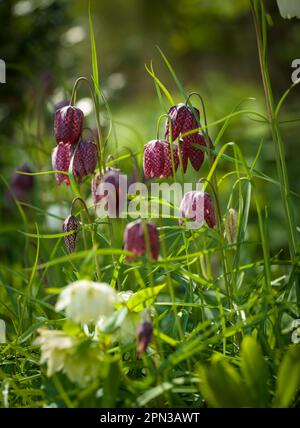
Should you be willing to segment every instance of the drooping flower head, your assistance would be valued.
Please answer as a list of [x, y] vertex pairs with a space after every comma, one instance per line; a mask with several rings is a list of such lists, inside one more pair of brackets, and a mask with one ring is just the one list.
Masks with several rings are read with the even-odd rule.
[[137, 355], [139, 359], [146, 351], [148, 347], [148, 346], [152, 340], [153, 336], [153, 328], [152, 324], [148, 321], [144, 321], [144, 322], [138, 325], [137, 332]]
[[[191, 163], [193, 167], [196, 171], [199, 171], [201, 167], [204, 160], [205, 151], [201, 150], [201, 146], [206, 146], [205, 138], [202, 132], [198, 132], [189, 136], [189, 140], [188, 155]], [[187, 144], [186, 140], [184, 139], [185, 140], [185, 144]]]
[[69, 105], [55, 111], [55, 117], [54, 126], [56, 141], [58, 145], [61, 141], [65, 144], [75, 144], [79, 139], [81, 135], [82, 131], [84, 114], [80, 109]]
[[138, 256], [144, 256], [147, 252], [147, 243], [145, 233], [148, 229], [149, 247], [152, 259], [157, 260], [159, 253], [159, 238], [157, 229], [155, 225], [151, 223], [144, 224], [141, 220], [137, 220], [126, 225], [124, 235], [124, 249], [129, 251], [133, 253], [135, 257], [126, 257], [129, 262]]
[[97, 148], [96, 144], [92, 141], [83, 139], [78, 143], [78, 147], [71, 148], [72, 152], [74, 149], [73, 173], [79, 182], [84, 177], [89, 174], [93, 173], [96, 167], [97, 163]]
[[64, 236], [65, 245], [69, 253], [73, 253], [74, 252], [76, 248], [77, 238], [77, 232], [80, 226], [80, 224], [76, 217], [73, 215], [69, 215], [65, 220], [62, 227], [64, 233], [74, 231], [74, 233], [66, 236]]
[[[200, 118], [200, 114], [198, 110], [193, 107], [193, 110], [188, 106], [182, 103], [173, 106], [169, 109], [168, 114], [171, 120], [172, 132], [172, 141], [178, 138], [181, 133], [184, 133], [194, 129], [198, 128], [198, 124], [197, 120]], [[167, 119], [165, 129], [165, 137], [169, 136], [170, 131], [169, 128], [169, 119]]]
[[[102, 201], [105, 200], [105, 209], [108, 210], [110, 216], [119, 214], [120, 206], [120, 178], [122, 175], [120, 169], [110, 167], [106, 169], [106, 172], [103, 176], [99, 173], [95, 174], [92, 181], [91, 186], [91, 191], [93, 200], [95, 207]], [[109, 185], [113, 186], [114, 190], [113, 196], [110, 191], [106, 191]]]
[[67, 316], [76, 322], [89, 323], [93, 322], [95, 323], [102, 317], [109, 317], [113, 313], [115, 305], [119, 299], [117, 294], [114, 289], [105, 283], [100, 283], [87, 280], [79, 280], [70, 284], [64, 288], [59, 297], [55, 309], [58, 311], [65, 310]]
[[[167, 141], [161, 140], [153, 140], [144, 145], [144, 149], [143, 166], [145, 178], [162, 177], [168, 177], [173, 175], [171, 149], [170, 145]], [[173, 148], [173, 152], [174, 168], [176, 172], [179, 162], [178, 147], [174, 143]]]
[[213, 204], [210, 196], [208, 193], [200, 191], [190, 191], [185, 194], [181, 202], [180, 209], [180, 217], [179, 224], [183, 224], [184, 219], [190, 220], [186, 224], [187, 227], [195, 229], [203, 226], [204, 220], [211, 229], [216, 225]]
[[[87, 175], [94, 172], [97, 164], [97, 146], [92, 141], [82, 140], [77, 145], [65, 144], [61, 142], [53, 149], [52, 156], [52, 166], [54, 170], [63, 171], [68, 172], [72, 156], [74, 155], [73, 166], [72, 171], [75, 177], [79, 182]], [[55, 174], [58, 184], [65, 182], [68, 186], [70, 183], [68, 175], [60, 173]]]
[[[52, 164], [53, 170], [62, 171], [68, 172], [71, 156], [71, 148], [70, 144], [65, 144], [61, 142], [53, 149], [52, 154]], [[68, 175], [67, 175], [60, 173], [56, 173], [55, 175], [56, 181], [60, 184], [64, 182], [68, 185], [70, 184], [70, 183]]]

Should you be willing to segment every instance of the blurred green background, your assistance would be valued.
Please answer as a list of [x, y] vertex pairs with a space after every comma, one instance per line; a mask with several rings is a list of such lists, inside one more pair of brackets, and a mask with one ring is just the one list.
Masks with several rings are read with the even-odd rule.
[[[152, 61], [156, 73], [172, 94], [176, 102], [183, 101], [155, 45], [164, 51], [188, 92], [197, 91], [204, 97], [209, 121], [214, 121], [227, 115], [241, 102], [252, 96], [255, 100], [243, 102], [242, 107], [264, 112], [265, 108], [259, 71], [254, 28], [247, 0], [234, 1], [214, 0], [102, 0], [91, 2], [99, 65], [100, 81], [113, 115], [117, 144], [141, 151], [143, 144], [156, 136], [157, 119], [164, 112], [158, 100], [153, 82], [144, 66]], [[6, 182], [10, 184], [15, 171], [25, 163], [34, 171], [51, 170], [51, 152], [55, 144], [53, 132], [53, 116], [56, 104], [70, 97], [74, 81], [80, 76], [91, 77], [91, 61], [88, 16], [88, 1], [47, 0], [0, 0], [0, 56], [7, 63], [7, 84], [0, 84], [0, 142], [1, 146], [0, 169], [4, 178], [0, 185], [1, 196], [0, 253], [3, 264], [20, 259], [19, 244], [24, 238], [14, 231], [24, 228], [16, 206], [7, 194]], [[269, 17], [269, 48], [270, 68], [274, 92], [277, 100], [291, 83], [292, 60], [299, 57], [300, 33], [298, 20], [286, 21], [281, 18], [275, 1], [266, 1]], [[32, 222], [38, 221], [40, 229], [60, 231], [61, 220], [46, 215], [46, 210], [61, 218], [67, 214], [72, 198], [71, 188], [56, 186], [53, 174], [34, 178], [34, 190], [25, 196], [25, 202], [42, 210], [25, 208]], [[232, 140], [238, 143], [250, 165], [262, 141], [264, 145], [256, 167], [276, 180], [276, 170], [272, 143], [267, 126], [246, 116], [234, 120], [222, 138], [222, 144]], [[279, 187], [258, 180], [262, 205], [268, 205], [269, 227], [273, 254], [287, 245]], [[299, 145], [299, 121], [282, 124], [292, 191], [300, 192], [298, 165]], [[76, 100], [85, 111], [88, 127], [95, 128], [95, 120], [87, 87], [80, 87]], [[297, 88], [283, 107], [282, 120], [299, 119]], [[222, 183], [223, 207], [225, 211], [232, 182], [226, 180]], [[189, 169], [186, 181], [195, 180], [207, 173], [206, 164], [198, 174]], [[233, 169], [232, 163], [222, 162], [218, 171], [219, 176]], [[107, 125], [109, 120], [103, 105], [102, 124]], [[129, 173], [131, 166], [129, 161], [120, 166]], [[211, 129], [212, 139], [220, 129], [219, 125]], [[85, 184], [85, 195], [89, 194], [89, 184]], [[250, 218], [250, 231], [256, 220]], [[295, 207], [299, 207], [299, 199], [295, 197]], [[110, 145], [113, 154], [115, 146], [113, 141]]]

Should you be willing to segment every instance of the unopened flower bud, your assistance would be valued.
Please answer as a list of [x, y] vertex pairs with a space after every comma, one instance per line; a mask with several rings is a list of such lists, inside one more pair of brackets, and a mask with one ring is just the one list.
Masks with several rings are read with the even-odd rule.
[[69, 215], [65, 220], [62, 227], [64, 233], [74, 231], [74, 233], [66, 236], [64, 236], [65, 245], [69, 253], [73, 253], [74, 252], [76, 248], [77, 238], [77, 232], [80, 226], [80, 224], [76, 217], [73, 215]]
[[229, 244], [235, 244], [236, 242], [237, 236], [237, 232], [238, 216], [236, 210], [232, 208], [230, 208], [227, 213], [226, 215], [225, 222], [225, 232], [227, 240]]
[[144, 322], [138, 325], [137, 332], [137, 355], [139, 359], [146, 351], [148, 347], [148, 346], [152, 340], [153, 336], [153, 328], [152, 324], [148, 321], [144, 321]]

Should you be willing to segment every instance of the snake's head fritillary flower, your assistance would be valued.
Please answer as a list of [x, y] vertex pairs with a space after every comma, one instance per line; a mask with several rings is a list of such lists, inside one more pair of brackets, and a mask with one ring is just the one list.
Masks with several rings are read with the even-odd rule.
[[[62, 171], [68, 172], [70, 161], [71, 155], [70, 144], [65, 144], [61, 142], [53, 149], [52, 154], [52, 164], [53, 170]], [[60, 173], [56, 173], [55, 175], [57, 183], [59, 184], [63, 182], [65, 182], [68, 186], [70, 183], [69, 179], [68, 175], [67, 175]]]
[[214, 210], [211, 198], [209, 194], [205, 192], [199, 191], [190, 191], [185, 194], [181, 202], [180, 209], [180, 218], [179, 223], [182, 224], [184, 219], [189, 220], [187, 226], [194, 229], [202, 227], [204, 222], [204, 220], [211, 229], [215, 226], [215, 217]]
[[[191, 163], [193, 167], [196, 171], [199, 171], [201, 167], [204, 160], [204, 152], [205, 151], [201, 150], [201, 146], [207, 147], [206, 146], [205, 138], [203, 134], [204, 133], [199, 132], [198, 133], [192, 134], [191, 135], [189, 140], [188, 155]], [[187, 143], [186, 138], [182, 139]]]
[[119, 302], [119, 298], [115, 290], [109, 285], [105, 283], [100, 283], [87, 280], [79, 280], [70, 284], [64, 288], [59, 297], [55, 309], [58, 311], [65, 310], [67, 317], [71, 318], [74, 322], [83, 323], [95, 323], [102, 317], [108, 317], [112, 315], [115, 308], [115, 304]]
[[152, 324], [148, 321], [145, 321], [137, 326], [137, 355], [139, 359], [146, 351], [148, 347], [148, 346], [152, 340], [153, 336], [153, 328]]
[[97, 148], [96, 144], [92, 141], [82, 139], [74, 149], [73, 172], [74, 175], [79, 182], [82, 178], [89, 174], [93, 173], [96, 167], [98, 158], [97, 152]]
[[[105, 200], [105, 211], [107, 208], [110, 215], [119, 215], [120, 205], [120, 194], [121, 190], [120, 183], [120, 178], [122, 175], [120, 169], [110, 167], [106, 169], [106, 172], [103, 176], [99, 173], [95, 174], [92, 181], [91, 186], [91, 190], [93, 201], [96, 208], [101, 201]], [[113, 186], [114, 190], [114, 194], [107, 190], [109, 185]]]
[[[193, 110], [189, 107], [182, 103], [176, 104], [178, 105], [172, 106], [169, 110], [168, 115], [171, 120], [172, 132], [172, 141], [178, 138], [181, 133], [185, 133], [198, 127], [198, 122], [200, 117], [200, 113], [197, 109], [193, 107]], [[167, 119], [165, 129], [165, 137], [169, 136], [170, 131], [169, 128], [169, 119]]]
[[[151, 255], [152, 259], [157, 260], [159, 253], [159, 238], [157, 229], [155, 225], [151, 223], [144, 224], [141, 220], [137, 220], [126, 225], [124, 235], [124, 249], [129, 251], [133, 253], [135, 257], [127, 257], [127, 260], [130, 261], [136, 257], [141, 256], [147, 254], [147, 239], [149, 239], [149, 248]], [[145, 233], [148, 233], [148, 237], [145, 237]]]
[[69, 105], [55, 111], [55, 116], [54, 127], [56, 140], [57, 144], [61, 142], [65, 144], [75, 144], [79, 139], [81, 135], [82, 131], [84, 115], [82, 111], [78, 108]]
[[75, 233], [69, 234], [71, 235], [64, 236], [65, 245], [69, 253], [73, 253], [76, 249], [77, 237], [77, 232], [80, 226], [80, 224], [76, 217], [73, 215], [69, 215], [65, 220], [63, 224], [62, 229], [64, 233], [73, 231]]
[[[144, 150], [143, 165], [145, 178], [162, 177], [167, 177], [173, 175], [172, 166], [172, 161], [170, 144], [166, 141], [162, 140], [153, 140], [144, 145]], [[177, 170], [179, 162], [178, 148], [175, 144], [173, 147], [173, 154], [175, 172]]]

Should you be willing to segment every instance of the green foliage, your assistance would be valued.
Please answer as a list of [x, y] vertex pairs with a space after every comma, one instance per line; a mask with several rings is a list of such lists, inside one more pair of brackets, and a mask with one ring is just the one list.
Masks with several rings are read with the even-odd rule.
[[298, 390], [300, 386], [299, 367], [299, 358], [300, 346], [296, 345], [287, 350], [275, 375], [277, 378], [274, 401], [272, 397], [275, 391], [271, 391], [271, 378], [267, 363], [262, 353], [261, 348], [255, 338], [250, 336], [245, 336], [241, 345], [240, 361], [236, 361], [240, 368], [235, 367], [232, 363], [228, 362], [227, 358], [219, 354], [212, 355], [210, 366], [200, 366], [199, 371], [200, 389], [208, 405], [212, 407], [286, 407], [292, 406]]

